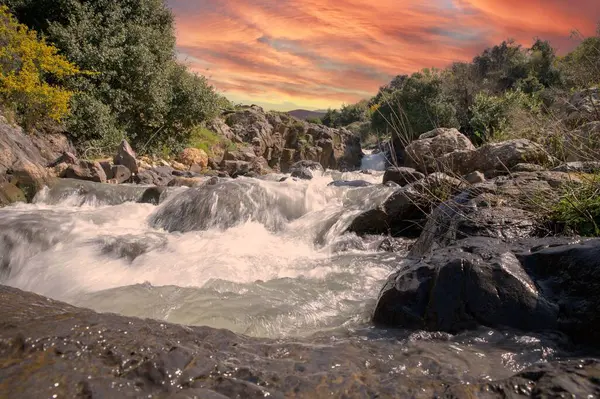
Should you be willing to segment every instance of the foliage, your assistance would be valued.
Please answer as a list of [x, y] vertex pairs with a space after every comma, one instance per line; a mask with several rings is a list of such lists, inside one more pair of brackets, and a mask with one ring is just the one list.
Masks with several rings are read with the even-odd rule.
[[596, 174], [584, 179], [584, 184], [569, 188], [561, 197], [561, 199], [553, 207], [551, 217], [553, 221], [563, 224], [568, 232], [578, 234], [584, 236], [600, 236], [600, 174]]
[[322, 125], [323, 124], [323, 120], [322, 122], [321, 118], [316, 117], [306, 118], [306, 122], [316, 124]]
[[185, 146], [204, 150], [209, 156], [220, 155], [226, 150], [236, 150], [236, 145], [234, 143], [201, 125], [199, 125], [192, 129], [189, 140]]
[[43, 40], [38, 40], [36, 32], [17, 22], [5, 6], [0, 6], [0, 100], [3, 106], [16, 112], [20, 122], [28, 128], [32, 128], [49, 119], [59, 122], [69, 114], [69, 105], [73, 92], [57, 84], [67, 78], [80, 72], [76, 66], [70, 63], [62, 56], [58, 54], [58, 49], [48, 44]]
[[517, 118], [514, 117], [522, 110], [532, 113], [539, 113], [540, 109], [539, 101], [520, 90], [508, 91], [503, 94], [496, 96], [481, 92], [477, 93], [473, 104], [469, 109], [471, 117], [470, 124], [474, 132], [474, 137], [479, 143], [506, 138], [506, 136], [511, 136], [511, 131], [519, 130], [522, 126], [516, 126]]
[[407, 129], [413, 137], [438, 127], [459, 127], [454, 105], [446, 97], [442, 87], [442, 74], [436, 70], [425, 69], [421, 72], [416, 73], [395, 83], [395, 88], [384, 88], [370, 105], [378, 110], [373, 113], [371, 121], [373, 129], [380, 131], [385, 131], [389, 129], [390, 121], [401, 116], [407, 121]]
[[[21, 21], [42, 32], [70, 61], [87, 70], [96, 71], [93, 75], [78, 76], [68, 81], [70, 88], [85, 95], [74, 97], [73, 108], [77, 110], [68, 124], [70, 131], [79, 144], [88, 142], [103, 143], [110, 147], [114, 142], [113, 138], [124, 133], [139, 152], [161, 151], [165, 146], [176, 152], [188, 139], [194, 126], [216, 114], [219, 110], [230, 106], [210, 87], [204, 78], [192, 74], [176, 62], [173, 16], [162, 0], [131, 0], [120, 2], [109, 0], [0, 0], [9, 5]], [[102, 120], [102, 124], [94, 125], [89, 121]]]
[[330, 108], [322, 118], [322, 121], [325, 126], [334, 127], [339, 127], [340, 125], [340, 112], [336, 109], [332, 109]]

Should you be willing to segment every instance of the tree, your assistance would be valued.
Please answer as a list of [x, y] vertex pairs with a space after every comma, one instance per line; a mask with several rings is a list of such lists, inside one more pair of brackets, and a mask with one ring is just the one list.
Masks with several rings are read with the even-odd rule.
[[336, 109], [332, 109], [330, 108], [322, 118], [322, 121], [325, 126], [332, 127], [338, 127], [340, 122], [340, 112]]
[[[380, 103], [375, 105], [371, 121], [373, 128], [380, 132], [394, 130], [395, 136], [402, 134], [404, 139], [410, 139], [437, 127], [458, 127], [459, 123], [456, 117], [456, 110], [453, 105], [444, 94], [442, 86], [442, 74], [436, 70], [423, 69], [423, 71], [412, 75], [406, 79], [401, 87], [391, 92], [383, 92], [379, 97]], [[401, 128], [404, 132], [397, 132]], [[395, 145], [401, 145], [398, 141]]]
[[51, 120], [59, 122], [69, 114], [69, 105], [73, 93], [58, 84], [68, 77], [81, 73], [76, 66], [70, 63], [62, 56], [58, 54], [58, 49], [48, 44], [43, 40], [38, 40], [36, 32], [17, 22], [5, 6], [0, 6], [0, 100], [3, 106], [16, 112], [22, 124], [27, 128], [32, 128], [44, 121]]
[[[162, 143], [182, 143], [193, 127], [218, 111], [220, 100], [204, 79], [195, 77], [176, 63], [174, 27], [173, 16], [162, 0], [0, 0], [9, 4], [21, 20], [38, 29], [54, 43], [68, 59], [83, 68], [97, 73], [69, 80], [69, 87], [79, 92], [74, 98], [73, 108], [77, 110], [68, 125], [73, 136], [82, 144], [91, 141], [107, 146], [103, 151], [110, 151], [112, 146], [118, 144], [118, 138], [124, 134], [137, 146], [150, 150], [159, 150]], [[104, 122], [96, 127], [88, 121], [78, 120], [83, 117], [95, 119], [94, 115]], [[193, 86], [201, 94], [191, 95], [188, 89]], [[175, 115], [184, 117], [185, 121], [178, 120]], [[198, 99], [200, 95], [206, 96], [203, 100]]]

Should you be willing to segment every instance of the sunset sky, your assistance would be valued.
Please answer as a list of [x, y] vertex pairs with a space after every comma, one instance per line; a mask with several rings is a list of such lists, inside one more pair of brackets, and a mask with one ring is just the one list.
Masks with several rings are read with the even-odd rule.
[[585, 35], [592, 35], [600, 18], [600, 0], [251, 0], [167, 0], [176, 15], [179, 58], [194, 70], [206, 76], [215, 87], [232, 101], [259, 104], [268, 109], [288, 110], [297, 108], [324, 109], [370, 97], [396, 74], [413, 72], [425, 67], [443, 67], [454, 61], [468, 60], [485, 48], [510, 37], [525, 45], [530, 45], [535, 37], [547, 39], [563, 54], [577, 43], [569, 37], [572, 30], [577, 29]]

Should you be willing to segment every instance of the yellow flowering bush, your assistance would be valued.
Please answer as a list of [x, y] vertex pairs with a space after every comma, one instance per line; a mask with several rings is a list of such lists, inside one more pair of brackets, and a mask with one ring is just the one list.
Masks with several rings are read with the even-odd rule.
[[58, 53], [58, 49], [42, 40], [38, 39], [36, 32], [19, 23], [8, 11], [7, 7], [0, 5], [0, 102], [4, 107], [14, 110], [28, 129], [45, 120], [49, 119], [59, 122], [70, 113], [69, 107], [71, 98], [74, 93], [59, 85], [65, 78], [80, 73], [79, 69]]

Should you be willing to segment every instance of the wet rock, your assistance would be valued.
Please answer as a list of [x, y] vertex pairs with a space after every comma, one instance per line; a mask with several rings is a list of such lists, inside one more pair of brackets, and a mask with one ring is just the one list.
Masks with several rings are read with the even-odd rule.
[[475, 147], [468, 138], [455, 129], [438, 128], [423, 134], [416, 140], [409, 144], [405, 149], [405, 165], [424, 173], [442, 171], [446, 170], [440, 169], [437, 159], [446, 154], [457, 151], [474, 151]]
[[172, 173], [173, 176], [180, 177], [190, 178], [199, 177], [201, 176], [201, 174], [190, 171], [184, 171], [174, 170]]
[[415, 238], [420, 235], [427, 220], [427, 216], [433, 207], [449, 198], [457, 192], [464, 186], [461, 181], [440, 173], [434, 173], [421, 180], [400, 188], [390, 195], [381, 206], [362, 213], [355, 218], [347, 230], [359, 235], [372, 234], [387, 234], [397, 237]]
[[574, 244], [572, 239], [531, 239], [516, 241], [509, 244], [496, 239], [473, 237], [461, 241], [450, 247], [437, 249], [427, 256], [419, 259], [411, 258], [404, 261], [382, 289], [373, 318], [376, 323], [391, 326], [455, 332], [475, 328], [480, 325], [491, 327], [506, 326], [526, 331], [559, 330], [578, 342], [597, 345], [594, 335], [600, 324], [600, 316], [597, 311], [600, 305], [600, 296], [598, 283], [600, 275], [600, 240], [591, 240]]
[[419, 347], [408, 348], [395, 337], [392, 341], [360, 337], [293, 339], [268, 340], [235, 335], [227, 330], [175, 325], [155, 320], [124, 317], [112, 314], [100, 314], [5, 286], [0, 286], [0, 361], [0, 397], [47, 397], [55, 394], [59, 397], [192, 397], [221, 399], [221, 397], [260, 398], [296, 398], [401, 397], [429, 398], [438, 397], [468, 398], [480, 391], [487, 397], [501, 398], [518, 390], [550, 396], [557, 393], [579, 397], [596, 397], [600, 383], [597, 378], [598, 362], [591, 360], [547, 363], [533, 366], [508, 379], [497, 381], [479, 381], [465, 376], [462, 357], [460, 370], [448, 376], [447, 371], [456, 368], [432, 357], [421, 337]]
[[147, 189], [143, 192], [142, 196], [139, 201], [141, 203], [146, 203], [150, 204], [157, 205], [161, 202], [161, 198], [166, 189], [165, 187], [161, 187], [155, 186], [156, 187], [151, 187]]
[[311, 171], [324, 172], [324, 168], [323, 167], [319, 162], [303, 160], [295, 163], [290, 167], [290, 170], [301, 169], [303, 168], [311, 170]]
[[122, 165], [128, 168], [133, 174], [137, 174], [139, 170], [138, 163], [136, 159], [136, 155], [130, 145], [126, 140], [122, 140], [113, 161], [114, 165]]
[[38, 164], [34, 164], [26, 159], [24, 159], [17, 162], [13, 165], [11, 170], [12, 178], [11, 182], [21, 189], [25, 194], [28, 200], [31, 201], [40, 190], [50, 182], [52, 178], [48, 170]]
[[313, 174], [311, 170], [307, 168], [294, 168], [291, 172], [291, 177], [293, 177], [304, 180], [312, 180], [313, 176]]
[[162, 167], [158, 167], [153, 169], [140, 171], [133, 179], [134, 183], [138, 184], [149, 185], [163, 186], [167, 186], [173, 178], [172, 172], [170, 168]]
[[419, 180], [426, 176], [412, 168], [404, 167], [390, 167], [385, 170], [383, 181], [383, 185], [390, 181], [394, 182], [401, 186], [404, 186]]
[[90, 181], [101, 183], [107, 183], [107, 177], [102, 167], [98, 162], [88, 161], [81, 160], [77, 165], [72, 165], [66, 170], [65, 175], [66, 178]]
[[167, 185], [167, 186], [172, 187], [195, 187], [199, 186], [203, 184], [205, 180], [205, 178], [197, 177], [190, 178], [186, 177], [176, 177], [170, 181]]
[[111, 180], [115, 178], [114, 177], [113, 166], [112, 161], [108, 160], [101, 160], [103, 161], [99, 161], [100, 166], [101, 166], [105, 173], [107, 180]]
[[0, 207], [12, 204], [18, 202], [27, 202], [25, 195], [22, 190], [21, 190], [15, 185], [11, 183], [7, 182], [0, 182]]
[[377, 248], [378, 251], [391, 252], [396, 252], [403, 253], [407, 252], [412, 243], [412, 242], [408, 240], [395, 238], [391, 237], [386, 238], [380, 242]]
[[328, 184], [328, 186], [341, 187], [368, 187], [373, 185], [372, 183], [362, 180], [337, 180]]
[[49, 185], [49, 190], [44, 197], [44, 203], [51, 205], [55, 205], [61, 203], [67, 197], [75, 197], [70, 200], [77, 203], [72, 206], [74, 206], [92, 203], [96, 204], [117, 205], [127, 202], [137, 202], [142, 196], [145, 190], [144, 187], [98, 183], [92, 181], [64, 178], [53, 180]]
[[530, 367], [507, 379], [501, 381], [472, 384], [459, 384], [451, 386], [440, 398], [451, 399], [456, 399], [480, 397], [491, 398], [545, 398], [558, 397], [587, 398], [600, 396], [600, 384], [597, 377], [600, 373], [600, 361], [593, 359], [581, 359], [538, 364]]
[[208, 156], [205, 151], [195, 148], [186, 148], [180, 153], [178, 157], [178, 161], [182, 164], [188, 167], [193, 165], [197, 165], [203, 169], [207, 167], [208, 163]]

